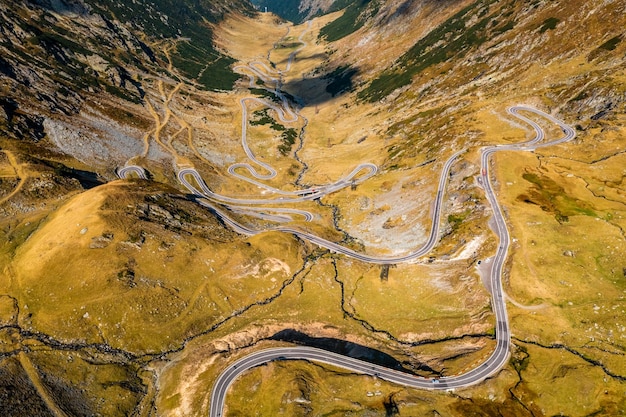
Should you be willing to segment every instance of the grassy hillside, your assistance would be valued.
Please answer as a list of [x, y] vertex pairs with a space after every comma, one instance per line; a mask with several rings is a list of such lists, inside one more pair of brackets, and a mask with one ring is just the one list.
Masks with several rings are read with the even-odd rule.
[[[0, 375], [11, 375], [0, 386], [0, 395], [12, 390], [25, 396], [28, 392], [66, 410], [88, 414], [120, 416], [142, 409], [142, 399], [151, 397], [152, 382], [142, 368], [149, 361], [165, 354], [179, 351], [187, 343], [203, 335], [211, 334], [248, 310], [256, 308], [281, 293], [284, 283], [301, 265], [298, 247], [289, 236], [279, 235], [269, 240], [246, 242], [227, 229], [211, 214], [170, 187], [145, 181], [129, 182], [118, 181], [76, 195], [47, 216], [2, 223], [3, 244], [0, 248], [0, 259], [12, 258], [8, 279], [0, 281], [0, 341], [6, 354], [0, 360]], [[36, 401], [24, 408], [16, 400], [3, 405], [4, 412], [14, 416], [40, 406]], [[16, 364], [14, 352], [28, 352]], [[29, 376], [20, 375], [20, 363]]]
[[[533, 138], [529, 126], [505, 113], [508, 105], [525, 104], [555, 115], [577, 129], [575, 141], [534, 151], [499, 152], [491, 160], [491, 179], [512, 237], [503, 280], [513, 338], [509, 361], [500, 372], [477, 386], [449, 393], [414, 390], [318, 364], [279, 361], [250, 370], [234, 383], [227, 397], [227, 415], [444, 415], [569, 416], [619, 415], [625, 407], [624, 317], [626, 201], [624, 197], [626, 133], [625, 17], [621, 2], [512, 0], [337, 1], [344, 12], [317, 17], [309, 24], [291, 25], [268, 13], [226, 13], [236, 2], [90, 2], [91, 10], [79, 2], [0, 3], [0, 50], [0, 392], [1, 410], [8, 415], [207, 415], [215, 377], [236, 359], [262, 348], [300, 344], [318, 346], [407, 370], [427, 379], [459, 374], [475, 367], [493, 353], [495, 326], [485, 268], [499, 245], [489, 225], [492, 212], [481, 181], [480, 151], [483, 146], [521, 142]], [[429, 239], [433, 201], [444, 160], [462, 150], [448, 177], [437, 245], [427, 256], [414, 262], [383, 267], [342, 256], [289, 234], [270, 230], [253, 236], [239, 235], [184, 190], [175, 173], [182, 167], [195, 166], [213, 191], [231, 197], [280, 199], [260, 207], [219, 207], [250, 228], [285, 226], [302, 229], [370, 255], [401, 255], [418, 249]], [[378, 166], [375, 176], [313, 201], [285, 203], [278, 194], [229, 174], [230, 165], [250, 161], [241, 145], [242, 122], [251, 152], [278, 172], [267, 184], [288, 192], [335, 183], [363, 162]], [[278, 105], [277, 84], [301, 116], [297, 122], [282, 121], [278, 112], [249, 97], [264, 97]], [[114, 168], [132, 163], [146, 167], [150, 180], [116, 180]], [[230, 56], [240, 79], [231, 90], [199, 84], [207, 76], [225, 84]], [[542, 126], [549, 141], [564, 133], [545, 118], [526, 114]], [[311, 212], [312, 222], [295, 212], [291, 220], [273, 209], [278, 206]], [[242, 104], [247, 105], [248, 122], [242, 121]], [[207, 57], [218, 62], [206, 71]]]
[[183, 0], [184, 1], [159, 0], [155, 2], [122, 2], [113, 0], [105, 1], [86, 1], [96, 11], [112, 20], [116, 19], [141, 33], [156, 39], [184, 39], [177, 46], [171, 57], [174, 65], [184, 76], [197, 81], [207, 89], [230, 89], [236, 78], [230, 70], [233, 60], [214, 49], [210, 24], [220, 21], [230, 9], [242, 13], [254, 12], [247, 1], [230, 2], [227, 6], [215, 2]]
[[[306, 117], [305, 146], [298, 156], [309, 165], [302, 179], [317, 185], [350, 170], [355, 162], [374, 161], [381, 169], [376, 177], [352, 190], [325, 197], [322, 203], [335, 209], [336, 224], [360, 250], [377, 253], [400, 252], [416, 245], [431, 207], [433, 188], [445, 157], [457, 150], [467, 150], [452, 168], [441, 237], [431, 257], [415, 265], [399, 265], [389, 270], [386, 282], [380, 268], [331, 255], [317, 260], [306, 274], [260, 317], [271, 335], [278, 328], [296, 329], [311, 338], [322, 338], [332, 347], [337, 339], [381, 350], [423, 375], [456, 374], [476, 366], [492, 352], [491, 310], [477, 271], [498, 245], [489, 228], [490, 210], [477, 176], [480, 172], [479, 147], [489, 144], [506, 144], [530, 139], [533, 131], [505, 113], [508, 106], [522, 103], [548, 111], [578, 129], [575, 142], [530, 152], [499, 153], [492, 161], [493, 181], [511, 231], [512, 247], [503, 280], [514, 338], [510, 362], [499, 374], [477, 386], [452, 393], [434, 393], [406, 389], [369, 377], [359, 377], [330, 367], [279, 361], [245, 375], [233, 387], [228, 409], [234, 414], [303, 415], [311, 414], [426, 415], [619, 415], [624, 406], [623, 328], [617, 320], [623, 300], [625, 206], [623, 189], [625, 81], [622, 3], [604, 3], [480, 1], [433, 2], [386, 3], [357, 30], [336, 41], [304, 49], [284, 85], [295, 96], [308, 94], [310, 104], [301, 111]], [[201, 407], [204, 393], [173, 390], [162, 399], [182, 398], [178, 411], [191, 402]], [[548, 121], [537, 118], [550, 140], [563, 134]], [[214, 357], [224, 367], [244, 353], [231, 351]], [[246, 353], [275, 344], [275, 339], [260, 336]], [[192, 361], [180, 360], [171, 374], [193, 372]], [[259, 328], [249, 324], [232, 338], [248, 336]], [[339, 79], [350, 71], [351, 88], [342, 89]], [[195, 360], [210, 350], [206, 345], [194, 349]], [[207, 385], [215, 376], [193, 374]], [[329, 27], [320, 19], [318, 27]]]
[[369, 19], [377, 13], [380, 3], [378, 0], [356, 0], [349, 2], [338, 2], [333, 6], [333, 10], [339, 10], [343, 8], [344, 12], [340, 17], [324, 26], [320, 32], [319, 36], [330, 42], [336, 41], [360, 29], [365, 23]]
[[[359, 97], [374, 101], [379, 100], [395, 90], [411, 83], [413, 77], [427, 68], [446, 62], [452, 62], [463, 59], [471, 52], [482, 46], [488, 40], [492, 42], [514, 28], [516, 23], [516, 12], [512, 3], [489, 1], [478, 1], [471, 4], [454, 15], [430, 32], [395, 62], [393, 66], [371, 82], [368, 88], [359, 93]], [[489, 3], [494, 3], [492, 8]]]

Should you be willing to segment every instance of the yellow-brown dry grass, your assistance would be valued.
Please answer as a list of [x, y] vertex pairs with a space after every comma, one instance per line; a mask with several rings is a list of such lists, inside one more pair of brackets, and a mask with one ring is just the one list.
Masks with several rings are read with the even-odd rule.
[[140, 186], [136, 188], [121, 181], [103, 186], [77, 196], [51, 216], [18, 250], [12, 267], [15, 277], [11, 290], [24, 304], [21, 323], [68, 340], [108, 342], [113, 346], [134, 351], [160, 351], [174, 348], [183, 339], [222, 320], [233, 312], [272, 295], [298, 266], [298, 248], [287, 235], [266, 236], [261, 246], [231, 239], [231, 234], [191, 202], [177, 201], [183, 221], [186, 216], [192, 216], [196, 225], [189, 229], [183, 224], [179, 230], [174, 227], [168, 231], [158, 218], [152, 221], [135, 217], [140, 213], [159, 205], [158, 199], [171, 202], [167, 189]]

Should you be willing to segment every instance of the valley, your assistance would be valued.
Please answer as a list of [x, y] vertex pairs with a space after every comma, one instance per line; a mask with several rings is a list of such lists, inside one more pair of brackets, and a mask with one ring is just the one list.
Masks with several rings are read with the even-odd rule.
[[[604, 15], [618, 16], [622, 1], [594, 8], [584, 1], [565, 7], [560, 2], [454, 1], [445, 9], [431, 2], [392, 3], [372, 0], [293, 25], [269, 13], [225, 9], [210, 25], [214, 50], [185, 63], [196, 44], [184, 38], [142, 38], [146, 68], [126, 66], [113, 94], [97, 93], [71, 98], [76, 114], [45, 110], [50, 101], [29, 104], [19, 92], [42, 87], [23, 83], [23, 70], [3, 70], [0, 167], [2, 226], [0, 301], [0, 400], [11, 415], [119, 415], [618, 415], [624, 407], [623, 325], [625, 234], [623, 182], [625, 82], [621, 17], [594, 32]], [[46, 19], [63, 23], [93, 15], [51, 9]], [[351, 33], [338, 33], [336, 23], [353, 12], [361, 17]], [[586, 44], [555, 40], [566, 30], [586, 32]], [[215, 65], [223, 59], [212, 53], [223, 54], [230, 76]], [[135, 29], [119, 32], [129, 46]], [[89, 68], [105, 68], [92, 56]], [[231, 87], [213, 78], [233, 79]]]

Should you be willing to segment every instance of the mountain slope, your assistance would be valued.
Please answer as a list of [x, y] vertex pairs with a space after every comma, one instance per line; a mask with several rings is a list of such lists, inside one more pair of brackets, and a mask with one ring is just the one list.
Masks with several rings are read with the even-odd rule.
[[[0, 2], [1, 39], [0, 44], [0, 77], [2, 81], [0, 104], [0, 125], [8, 137], [27, 140], [21, 144], [45, 159], [52, 147], [40, 142], [45, 136], [54, 143], [56, 150], [75, 160], [66, 162], [77, 168], [96, 171], [102, 175], [111, 175], [113, 169], [135, 155], [141, 154], [148, 140], [145, 132], [155, 117], [149, 108], [158, 105], [148, 97], [161, 95], [158, 84], [175, 85], [182, 83], [196, 90], [222, 91], [232, 89], [236, 76], [231, 70], [233, 59], [213, 47], [211, 27], [227, 13], [254, 13], [251, 5], [244, 1], [217, 2], [195, 1], [178, 2], [62, 1], [43, 1], [15, 2]], [[76, 146], [81, 142], [90, 144], [84, 147]]]
[[310, 18], [342, 9], [351, 4], [352, 0], [252, 0], [252, 3], [261, 11], [268, 11], [276, 14], [284, 19], [297, 23], [301, 23]]
[[[618, 415], [624, 408], [623, 313], [626, 248], [626, 118], [626, 6], [623, 1], [389, 0], [270, 2], [304, 24], [294, 25], [270, 13], [255, 13], [246, 1], [40, 1], [0, 2], [0, 271], [0, 402], [8, 415], [208, 415], [211, 388], [218, 374], [236, 359], [262, 348], [299, 344], [316, 346], [406, 371], [430, 380], [466, 372], [492, 355], [496, 326], [486, 274], [499, 243], [491, 229], [492, 208], [485, 196], [481, 148], [532, 140], [533, 128], [505, 112], [508, 106], [523, 104], [548, 112], [576, 129], [576, 140], [542, 149], [498, 152], [490, 158], [489, 174], [512, 238], [502, 280], [513, 337], [509, 363], [489, 380], [456, 393], [415, 390], [314, 364], [279, 360], [247, 372], [229, 388], [226, 415]], [[433, 205], [445, 160], [459, 151], [445, 186], [437, 245], [423, 259], [383, 267], [330, 251], [290, 233], [295, 228], [372, 257], [403, 256], [428, 242]], [[180, 182], [179, 172], [193, 167], [214, 194], [200, 198]], [[563, 136], [562, 130], [538, 114], [521, 112], [540, 125], [549, 141]], [[119, 180], [117, 168], [139, 164], [148, 177]], [[236, 233], [218, 213], [242, 224], [245, 229], [263, 231], [252, 236]], [[201, 181], [185, 176], [194, 188]], [[310, 198], [294, 203], [294, 194]]]
[[[577, 140], [566, 145], [527, 152], [501, 153], [492, 160], [494, 183], [512, 234], [512, 249], [504, 278], [514, 338], [510, 365], [489, 382], [463, 392], [463, 398], [414, 391], [398, 394], [398, 387], [364, 377], [353, 380], [313, 366], [277, 363], [244, 379], [227, 402], [230, 411], [246, 415], [260, 409], [269, 416], [280, 412], [325, 414], [355, 412], [383, 415], [395, 409], [402, 415], [496, 415], [616, 414], [625, 405], [620, 393], [626, 371], [621, 363], [623, 329], [612, 320], [610, 311], [622, 304], [625, 215], [624, 184], [625, 139], [624, 2], [475, 1], [379, 2], [360, 24], [328, 43], [321, 33], [343, 14], [314, 19], [304, 48], [284, 77], [283, 88], [298, 99], [307, 122], [303, 147], [296, 157], [308, 166], [298, 180], [305, 184], [323, 184], [367, 160], [380, 167], [375, 179], [345, 193], [335, 193], [322, 199], [336, 211], [337, 227], [360, 249], [373, 253], [414, 248], [425, 226], [417, 220], [426, 216], [443, 160], [457, 150], [466, 150], [452, 172], [445, 230], [430, 260], [445, 266], [443, 276], [477, 277], [478, 262], [490, 257], [496, 244], [487, 225], [491, 214], [480, 181], [479, 149], [486, 145], [519, 143], [532, 138], [532, 130], [507, 116], [506, 107], [522, 103], [539, 108], [577, 128]], [[335, 275], [319, 266], [317, 278], [305, 281], [300, 312], [291, 313], [309, 319], [306, 293], [315, 285], [335, 289], [337, 297], [328, 301], [351, 319], [341, 320], [339, 334], [310, 325], [305, 335], [362, 341], [367, 328], [372, 332], [366, 346], [394, 350], [393, 356], [416, 368], [423, 364], [447, 374], [467, 370], [489, 356], [493, 350], [461, 342], [444, 344], [442, 334], [468, 334], [486, 324], [475, 316], [444, 331], [446, 314], [458, 305], [475, 306], [481, 292], [473, 287], [441, 304], [426, 299], [445, 290], [439, 274], [401, 265], [389, 272], [389, 282], [382, 282], [384, 274], [349, 260], [337, 262]], [[278, 68], [284, 68], [286, 52], [276, 47], [267, 57]], [[551, 141], [563, 133], [542, 118], [536, 118]], [[461, 273], [453, 272], [454, 259], [462, 253], [466, 268]], [[427, 304], [440, 315], [430, 323], [424, 317]], [[303, 24], [287, 33], [292, 41], [307, 29]], [[600, 398], [588, 401], [591, 383]], [[191, 371], [191, 362], [181, 363], [178, 372]], [[449, 294], [456, 292], [457, 281], [447, 282]], [[329, 275], [335, 278], [336, 288], [322, 280]], [[200, 402], [199, 396], [178, 391]]]
[[[144, 78], [161, 74], [174, 79], [179, 77], [205, 89], [230, 89], [236, 77], [228, 70], [233, 60], [212, 48], [210, 23], [218, 21], [225, 12], [235, 9], [245, 13], [251, 10], [246, 2], [231, 2], [226, 6], [219, 6], [212, 2], [160, 2], [156, 3], [126, 2], [38, 1], [40, 2], [0, 3], [0, 13], [2, 38], [0, 67], [3, 89], [2, 106], [6, 115], [1, 122], [16, 137], [28, 136], [34, 139], [41, 138], [43, 118], [48, 113], [73, 115], [79, 112], [83, 103], [89, 103], [101, 99], [126, 102], [130, 105], [142, 103], [147, 86]], [[128, 122], [115, 106], [104, 106], [103, 110], [120, 122]], [[29, 100], [32, 94], [37, 95], [38, 101]]]

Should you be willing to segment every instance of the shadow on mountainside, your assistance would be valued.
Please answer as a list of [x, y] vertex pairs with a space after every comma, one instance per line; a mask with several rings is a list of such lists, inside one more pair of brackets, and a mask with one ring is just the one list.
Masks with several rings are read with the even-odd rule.
[[83, 189], [92, 189], [105, 183], [104, 179], [99, 174], [95, 172], [88, 171], [72, 168], [57, 162], [41, 160], [41, 163], [53, 169], [56, 174], [62, 177], [74, 179], [78, 181]]
[[[282, 341], [304, 346], [317, 348], [344, 355], [349, 357], [366, 361], [378, 365], [404, 372], [414, 374], [412, 370], [407, 368], [399, 361], [390, 355], [375, 349], [354, 343], [334, 338], [320, 338], [312, 337], [306, 334], [293, 329], [285, 329], [273, 335], [270, 340]], [[435, 371], [423, 364], [418, 369], [434, 373]]]
[[[295, 58], [294, 57], [294, 62], [300, 61], [315, 60], [322, 61], [328, 58], [328, 54], [324, 53], [317, 53], [309, 55], [303, 55], [297, 54]], [[287, 57], [278, 62], [272, 62], [272, 64], [275, 68], [282, 69], [286, 68], [288, 61]]]
[[350, 67], [342, 67], [328, 74], [311, 77], [305, 77], [289, 81], [282, 85], [281, 90], [297, 98], [298, 104], [303, 107], [313, 107], [327, 102], [338, 96], [348, 93], [354, 90], [354, 77], [358, 74], [358, 70]]

